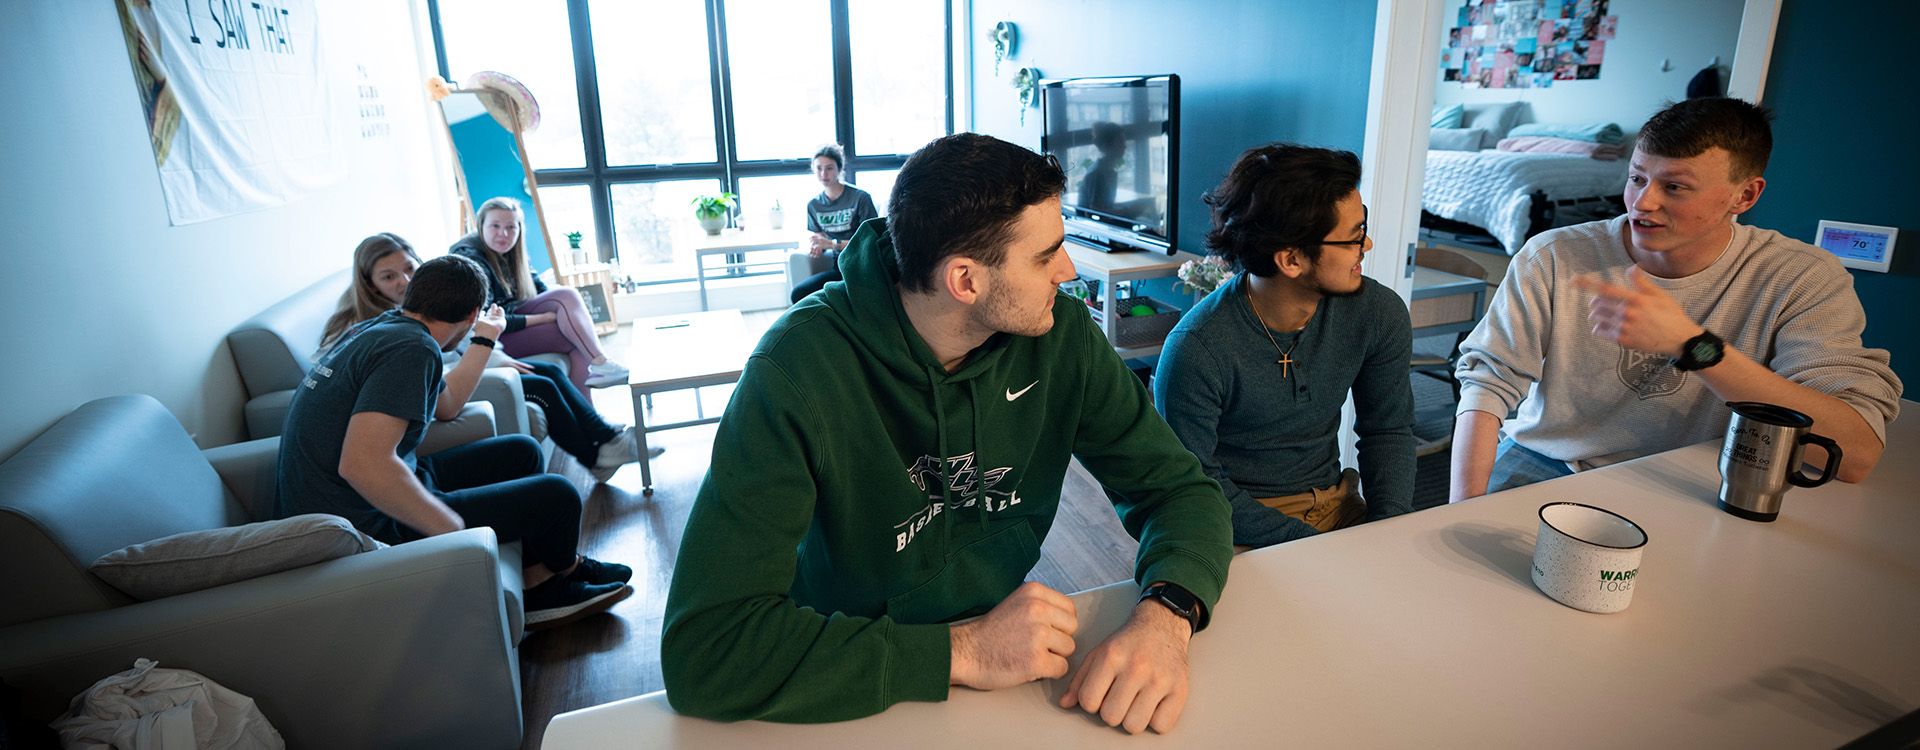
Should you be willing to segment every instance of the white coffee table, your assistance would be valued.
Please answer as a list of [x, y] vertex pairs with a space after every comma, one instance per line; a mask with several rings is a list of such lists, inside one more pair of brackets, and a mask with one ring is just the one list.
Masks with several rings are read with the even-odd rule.
[[748, 333], [739, 310], [724, 310], [633, 319], [633, 337], [629, 355], [628, 383], [631, 388], [642, 472], [643, 495], [653, 494], [646, 433], [718, 422], [719, 416], [708, 417], [696, 397], [696, 419], [662, 424], [648, 424], [646, 418], [648, 397], [657, 393], [737, 382], [755, 342]]

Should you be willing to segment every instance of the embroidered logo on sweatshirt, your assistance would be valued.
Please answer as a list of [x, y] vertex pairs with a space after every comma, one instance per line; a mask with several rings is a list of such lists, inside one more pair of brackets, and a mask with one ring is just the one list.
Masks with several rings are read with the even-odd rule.
[[1636, 392], [1640, 400], [1645, 400], [1670, 395], [1679, 391], [1686, 383], [1687, 373], [1673, 367], [1669, 358], [1660, 355], [1641, 352], [1622, 345], [1618, 368], [1619, 379], [1630, 389]]
[[[909, 480], [920, 490], [928, 493], [928, 504], [912, 513], [908, 518], [894, 525], [896, 552], [902, 551], [917, 537], [917, 533], [941, 513], [975, 506], [977, 502], [983, 502], [987, 512], [1002, 511], [1022, 503], [1016, 490], [1004, 491], [995, 489], [1013, 467], [1000, 467], [981, 472], [977, 469], [972, 452], [948, 459], [947, 486], [940, 492], [939, 460], [933, 456], [921, 456], [907, 471]], [[979, 491], [976, 498], [976, 484]]]

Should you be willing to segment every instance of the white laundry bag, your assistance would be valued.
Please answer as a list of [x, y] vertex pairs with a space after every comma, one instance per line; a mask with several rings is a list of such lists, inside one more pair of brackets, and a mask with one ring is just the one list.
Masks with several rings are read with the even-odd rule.
[[50, 725], [58, 734], [63, 748], [133, 750], [284, 750], [285, 742], [258, 709], [252, 699], [228, 689], [193, 671], [157, 668], [157, 661], [137, 658], [133, 669], [102, 679], [72, 700], [69, 711]]

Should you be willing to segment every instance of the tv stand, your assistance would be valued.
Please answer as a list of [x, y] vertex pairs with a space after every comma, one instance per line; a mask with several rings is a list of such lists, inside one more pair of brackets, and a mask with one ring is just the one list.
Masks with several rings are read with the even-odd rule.
[[[1116, 308], [1117, 286], [1119, 282], [1169, 277], [1173, 276], [1184, 262], [1201, 260], [1200, 256], [1183, 251], [1173, 251], [1172, 255], [1142, 252], [1107, 252], [1071, 240], [1064, 245], [1080, 277], [1098, 285], [1101, 308], [1093, 312], [1103, 332], [1111, 342], [1115, 338], [1120, 314]], [[1161, 341], [1153, 344], [1115, 349], [1124, 360], [1154, 356], [1160, 353]]]

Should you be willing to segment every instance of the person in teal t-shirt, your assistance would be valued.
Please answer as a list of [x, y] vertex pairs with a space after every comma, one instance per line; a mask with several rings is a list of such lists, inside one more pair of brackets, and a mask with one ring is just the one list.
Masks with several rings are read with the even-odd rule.
[[1065, 250], [1060, 201], [1066, 178], [1055, 161], [996, 138], [963, 133], [935, 140], [910, 158], [899, 174], [888, 219], [865, 223], [839, 259], [846, 279], [798, 303], [770, 329], [751, 356], [718, 429], [710, 468], [690, 515], [668, 595], [661, 658], [669, 702], [681, 713], [724, 720], [837, 721], [875, 714], [900, 700], [944, 701], [952, 684], [989, 690], [1067, 674], [1077, 621], [1071, 599], [1038, 583], [1023, 583], [1054, 520], [1070, 459], [1077, 458], [1107, 489], [1126, 528], [1142, 542], [1135, 577], [1148, 592], [1122, 627], [1089, 653], [1062, 699], [1130, 732], [1171, 729], [1186, 701], [1188, 639], [1205, 624], [1224, 587], [1231, 555], [1229, 510], [1219, 487], [1180, 444], [1083, 307], [1055, 287], [1076, 275]]

